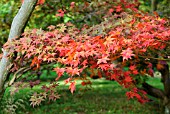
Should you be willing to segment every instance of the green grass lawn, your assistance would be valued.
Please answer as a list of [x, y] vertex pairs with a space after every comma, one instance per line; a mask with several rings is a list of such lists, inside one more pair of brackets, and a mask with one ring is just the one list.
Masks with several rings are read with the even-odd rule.
[[[61, 97], [60, 99], [55, 101], [56, 102], [51, 102], [47, 101], [42, 103], [40, 106], [34, 107], [34, 108], [29, 105], [28, 102], [25, 105], [25, 110], [24, 108], [20, 108], [17, 110], [17, 114], [159, 114], [161, 113], [159, 109], [160, 108], [159, 103], [158, 101], [154, 101], [143, 104], [138, 103], [136, 100], [127, 100], [126, 96], [125, 95], [126, 90], [121, 88], [116, 82], [103, 79], [99, 79], [95, 80], [92, 80], [93, 84], [92, 83], [92, 88], [89, 88], [86, 92], [84, 88], [81, 91], [82, 86], [78, 83], [76, 90], [76, 92], [72, 95], [68, 89], [68, 86], [63, 85], [61, 82], [59, 87], [58, 87]], [[23, 97], [28, 95], [29, 92], [34, 90], [38, 91], [41, 87], [39, 86], [33, 88], [33, 90], [28, 89], [20, 90], [20, 92], [15, 94], [15, 99], [23, 98]], [[162, 88], [162, 86], [160, 83], [160, 78], [156, 78], [148, 82], [157, 87]], [[25, 102], [28, 100], [24, 101]]]

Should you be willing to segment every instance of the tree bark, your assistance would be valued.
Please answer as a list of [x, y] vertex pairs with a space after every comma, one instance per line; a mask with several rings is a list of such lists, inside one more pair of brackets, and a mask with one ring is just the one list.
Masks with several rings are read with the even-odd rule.
[[167, 63], [164, 63], [163, 66], [163, 68], [158, 71], [161, 73], [163, 85], [164, 85], [164, 91], [165, 95], [162, 103], [164, 107], [165, 113], [166, 114], [170, 114], [170, 78], [169, 67]]
[[[27, 23], [36, 5], [38, 0], [24, 0], [24, 1], [16, 16], [14, 17], [11, 27], [9, 35], [8, 40], [16, 40], [14, 39], [20, 38], [21, 35], [24, 30]], [[3, 53], [2, 60], [1, 58], [0, 65], [0, 99], [2, 98], [5, 90], [4, 86], [5, 80], [6, 82], [7, 75], [9, 71], [11, 66], [10, 60], [11, 59], [7, 58], [8, 52], [7, 50], [3, 50], [2, 48]]]
[[151, 10], [152, 14], [156, 9], [157, 5], [156, 3], [156, 0], [151, 0]]
[[167, 63], [165, 62], [163, 62], [163, 68], [161, 69], [159, 69], [159, 71], [161, 74], [162, 82], [164, 86], [164, 90], [163, 91], [152, 86], [146, 83], [142, 83], [144, 84], [142, 85], [145, 91], [150, 95], [157, 98], [161, 99], [162, 103], [161, 101], [161, 104], [164, 109], [164, 113], [166, 114], [170, 114], [170, 78], [169, 67]]

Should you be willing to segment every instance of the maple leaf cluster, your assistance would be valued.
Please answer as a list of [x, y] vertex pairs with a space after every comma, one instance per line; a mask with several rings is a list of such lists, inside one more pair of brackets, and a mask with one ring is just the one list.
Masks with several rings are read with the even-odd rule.
[[[137, 98], [139, 102], [146, 102], [145, 92], [138, 90], [136, 86], [137, 82], [136, 80], [138, 76], [145, 75], [153, 75], [153, 68], [152, 61], [155, 60], [169, 60], [170, 51], [170, 32], [169, 21], [158, 16], [157, 15], [153, 16], [139, 12], [131, 14], [126, 12], [122, 12], [122, 13], [110, 16], [107, 20], [98, 25], [94, 26], [91, 28], [84, 28], [80, 29], [76, 28], [73, 24], [69, 23], [64, 24], [60, 24], [56, 26], [49, 26], [47, 31], [39, 29], [35, 29], [25, 32], [19, 40], [10, 41], [4, 45], [5, 49], [6, 49], [11, 53], [7, 56], [12, 58], [14, 57], [13, 53], [17, 52], [17, 56], [13, 61], [15, 67], [11, 70], [15, 71], [24, 66], [29, 65], [35, 70], [40, 68], [42, 64], [46, 63], [47, 64], [55, 63], [56, 64], [62, 64], [62, 67], [56, 67], [53, 69], [57, 74], [56, 81], [58, 81], [66, 72], [70, 77], [64, 82], [70, 84], [69, 88], [73, 94], [76, 88], [75, 84], [76, 84], [75, 80], [78, 77], [86, 78], [86, 72], [84, 72], [87, 68], [91, 70], [93, 75], [95, 71], [100, 77], [104, 76], [108, 79], [114, 80], [124, 87], [131, 90], [126, 94], [130, 98]], [[124, 10], [119, 7], [115, 10], [119, 11]], [[82, 82], [82, 86], [86, 84], [85, 82]], [[109, 12], [113, 12], [110, 9]], [[124, 69], [126, 67], [129, 69]], [[98, 28], [94, 27], [98, 26]], [[95, 32], [95, 34], [91, 33]]]
[[[45, 3], [45, 0], [38, 0], [37, 5], [41, 5]], [[21, 0], [22, 4], [24, 1], [25, 0]]]

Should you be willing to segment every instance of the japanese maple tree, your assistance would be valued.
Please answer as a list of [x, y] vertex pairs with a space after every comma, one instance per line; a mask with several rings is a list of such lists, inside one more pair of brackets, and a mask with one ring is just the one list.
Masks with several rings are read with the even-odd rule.
[[[162, 100], [164, 106], [170, 109], [170, 82], [168, 61], [170, 60], [170, 28], [168, 19], [161, 18], [156, 14], [152, 15], [138, 11], [136, 3], [130, 3], [125, 0], [120, 0], [120, 2], [114, 2], [116, 1], [109, 2], [107, 0], [96, 4], [97, 13], [102, 17], [101, 23], [90, 27], [86, 25], [80, 29], [76, 28], [76, 26], [70, 22], [59, 24], [56, 26], [52, 25], [48, 27], [49, 30], [45, 31], [41, 29], [33, 29], [23, 33], [20, 39], [8, 41], [3, 47], [9, 52], [8, 56], [11, 60], [14, 67], [10, 70], [14, 73], [25, 67], [30, 70], [40, 70], [41, 66], [49, 64], [58, 64], [52, 70], [56, 71], [57, 76], [55, 81], [57, 82], [62, 77], [64, 73], [68, 74], [69, 78], [65, 80], [65, 84], [70, 84], [69, 88], [72, 94], [76, 89], [76, 80], [78, 79], [82, 80], [82, 87], [92, 83], [86, 80], [88, 76], [86, 70], [91, 71], [91, 77], [97, 74], [100, 77], [105, 77], [108, 79], [117, 81], [120, 85], [130, 90], [125, 94], [129, 99], [134, 98], [143, 103], [148, 102], [147, 93]], [[153, 76], [155, 67], [161, 74], [162, 78], [162, 82], [164, 85], [164, 91], [158, 89], [146, 83], [146, 76]], [[63, 17], [68, 9], [58, 10], [56, 16]], [[59, 85], [55, 84], [50, 87], [43, 86], [43, 89], [47, 92]], [[60, 97], [57, 93], [52, 92], [48, 95], [52, 95], [51, 99], [55, 100]], [[70, 5], [72, 10], [78, 6], [73, 1]], [[87, 2], [85, 2], [84, 10], [88, 10], [89, 6]], [[101, 12], [100, 10], [100, 6], [106, 6]], [[144, 81], [140, 79], [144, 77]], [[13, 84], [13, 80], [10, 84]], [[39, 84], [37, 83], [33, 84], [34, 85]], [[36, 99], [32, 99], [33, 102]]]

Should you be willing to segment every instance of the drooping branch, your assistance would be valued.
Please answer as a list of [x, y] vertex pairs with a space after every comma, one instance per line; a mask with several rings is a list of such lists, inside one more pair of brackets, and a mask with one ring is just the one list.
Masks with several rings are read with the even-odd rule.
[[165, 106], [169, 105], [170, 101], [169, 98], [170, 100], [170, 80], [169, 67], [167, 63], [168, 62], [162, 61], [160, 61], [160, 62], [162, 66], [160, 69], [157, 70], [161, 73], [162, 80], [163, 86], [164, 84], [164, 89], [163, 91], [148, 84], [146, 82], [142, 84], [144, 90], [150, 95], [154, 97], [158, 98], [162, 100], [162, 105]]
[[22, 67], [24, 68], [20, 68], [16, 73], [15, 71], [13, 78], [9, 81], [8, 85], [11, 86], [15, 81], [16, 80], [22, 76], [23, 74], [31, 69], [31, 67]]
[[[33, 11], [38, 0], [24, 0], [24, 1], [16, 16], [14, 17], [11, 27], [9, 35], [8, 40], [16, 40], [14, 39], [19, 38], [24, 30], [25, 27]], [[10, 65], [10, 60], [7, 58], [8, 52], [7, 50], [3, 50], [3, 56], [0, 63], [0, 99], [2, 98], [4, 90], [4, 84], [7, 77], [6, 76], [7, 72], [11, 69], [7, 67]]]
[[165, 95], [170, 98], [170, 80], [169, 67], [167, 63], [165, 62], [164, 61], [163, 68], [161, 69], [159, 69], [160, 74], [161, 72], [162, 81], [164, 85], [164, 87]]
[[152, 86], [145, 82], [145, 83], [142, 84], [143, 89], [150, 95], [157, 98], [162, 99], [164, 99], [165, 95], [163, 91], [159, 89]]

